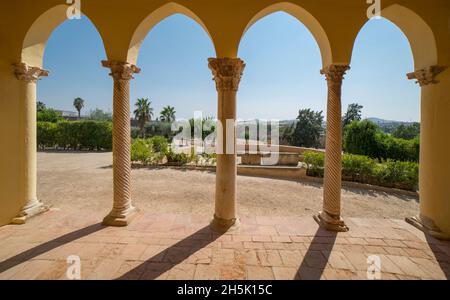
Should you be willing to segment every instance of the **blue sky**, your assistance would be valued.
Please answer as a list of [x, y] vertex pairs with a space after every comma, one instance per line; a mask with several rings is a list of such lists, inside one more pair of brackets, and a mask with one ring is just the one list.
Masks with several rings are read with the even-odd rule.
[[[309, 108], [326, 111], [326, 81], [320, 73], [321, 59], [317, 43], [304, 25], [294, 18], [284, 13], [275, 13], [261, 20], [251, 27], [242, 40], [238, 54], [247, 64], [238, 95], [238, 117], [242, 119], [260, 118], [295, 119], [300, 108]], [[215, 56], [213, 46], [208, 36], [198, 24], [183, 15], [174, 15], [158, 24], [148, 35], [141, 49], [138, 64], [142, 71], [132, 83], [131, 104], [138, 98], [149, 98], [152, 102], [157, 117], [162, 108], [167, 105], [175, 106], [178, 118], [192, 118], [195, 111], [203, 111], [203, 115], [216, 116], [217, 106], [216, 92], [211, 73], [207, 66], [207, 58]], [[358, 102], [364, 106], [363, 116], [406, 121], [418, 121], [420, 117], [420, 88], [411, 81], [406, 80], [406, 74], [414, 69], [412, 55], [407, 39], [398, 28], [386, 19], [368, 21], [356, 40], [351, 68], [344, 82], [343, 95], [343, 110], [349, 103]], [[53, 108], [73, 111], [73, 98], [80, 97], [86, 100], [85, 114], [91, 109], [100, 108], [106, 111], [112, 111], [112, 80], [108, 75], [108, 70], [101, 67], [100, 61], [106, 58], [101, 39], [95, 28], [86, 17], [79, 20], [67, 20], [55, 30], [48, 41], [44, 59], [44, 66], [51, 71], [50, 77], [43, 79], [38, 86], [38, 99]]]

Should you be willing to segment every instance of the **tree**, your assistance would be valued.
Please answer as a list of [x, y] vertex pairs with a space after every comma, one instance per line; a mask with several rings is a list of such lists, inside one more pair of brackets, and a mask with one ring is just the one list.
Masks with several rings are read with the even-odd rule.
[[43, 102], [39, 101], [37, 101], [37, 112], [41, 112], [46, 110], [46, 106]]
[[98, 108], [94, 109], [96, 110], [91, 110], [89, 114], [89, 118], [90, 120], [103, 121], [108, 121], [112, 119], [112, 117], [110, 113], [107, 113], [102, 110]]
[[381, 158], [383, 155], [379, 152], [383, 151], [380, 149], [379, 142], [382, 138], [382, 133], [378, 126], [374, 123], [368, 120], [364, 120], [362, 121], [354, 121], [345, 127], [344, 134], [344, 143], [343, 143], [345, 152], [351, 153], [352, 154], [365, 155], [369, 156], [373, 158]]
[[176, 113], [175, 108], [170, 106], [165, 106], [167, 107], [164, 107], [160, 114], [161, 115], [160, 120], [163, 122], [170, 122], [168, 123], [175, 121], [176, 117], [175, 115]]
[[313, 147], [318, 147], [320, 143], [320, 136], [323, 131], [323, 126], [322, 128], [324, 118], [322, 114], [322, 111], [318, 112], [313, 111], [309, 109], [304, 109], [299, 111], [299, 114], [297, 118], [297, 122], [292, 138], [292, 142], [294, 146]]
[[343, 127], [344, 128], [348, 125], [354, 121], [360, 121], [361, 119], [361, 110], [364, 107], [356, 103], [353, 103], [349, 105], [347, 111], [343, 117], [342, 119]]
[[44, 122], [57, 123], [57, 122], [62, 120], [61, 113], [58, 112], [53, 109], [45, 109], [45, 110], [37, 112], [37, 121], [40, 122]]
[[151, 107], [151, 103], [148, 99], [140, 98], [141, 99], [137, 99], [137, 101], [135, 104], [135, 108], [136, 108], [134, 112], [135, 117], [138, 121], [140, 132], [143, 138], [144, 136], [145, 138], [145, 124], [150, 121], [153, 116], [153, 108]]
[[78, 98], [74, 99], [73, 105], [76, 109], [78, 112], [78, 118], [82, 117], [81, 116], [81, 111], [83, 107], [84, 109], [84, 103], [85, 101], [81, 98]]
[[420, 123], [414, 123], [407, 125], [403, 124], [399, 125], [393, 132], [392, 135], [397, 138], [405, 139], [410, 140], [415, 138], [420, 135]]

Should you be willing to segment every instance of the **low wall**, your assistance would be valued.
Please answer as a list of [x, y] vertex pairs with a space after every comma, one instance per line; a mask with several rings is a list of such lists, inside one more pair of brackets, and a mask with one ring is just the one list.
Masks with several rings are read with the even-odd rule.
[[306, 169], [299, 167], [288, 167], [282, 166], [284, 167], [270, 166], [249, 166], [239, 165], [237, 169], [238, 169], [238, 175], [251, 176], [270, 177], [268, 178], [283, 179], [298, 180], [306, 177]]

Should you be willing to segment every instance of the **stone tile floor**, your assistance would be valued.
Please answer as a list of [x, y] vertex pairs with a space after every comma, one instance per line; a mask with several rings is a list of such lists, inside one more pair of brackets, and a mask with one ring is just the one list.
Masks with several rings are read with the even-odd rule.
[[336, 234], [319, 229], [312, 217], [291, 218], [281, 217], [242, 217], [240, 229], [220, 236], [207, 228], [210, 216], [200, 215], [152, 214], [140, 212], [128, 228], [103, 227], [99, 222], [102, 218], [100, 214], [72, 213], [52, 210], [20, 226], [11, 225], [0, 227], [0, 279], [67, 279], [68, 256], [75, 255], [81, 257], [81, 279], [290, 279], [367, 279], [368, 259], [369, 255], [377, 255], [381, 262], [382, 279], [450, 279], [450, 242], [443, 242], [427, 236], [402, 220], [350, 218], [346, 219], [350, 232]]

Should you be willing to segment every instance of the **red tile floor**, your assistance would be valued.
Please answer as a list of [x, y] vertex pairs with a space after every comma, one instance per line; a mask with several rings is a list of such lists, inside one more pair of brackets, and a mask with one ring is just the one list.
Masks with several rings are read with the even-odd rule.
[[381, 264], [381, 279], [450, 279], [450, 242], [439, 241], [424, 234], [402, 220], [351, 218], [345, 219], [351, 231], [336, 234], [319, 229], [312, 217], [291, 218], [281, 217], [241, 217], [241, 225], [237, 231], [221, 235], [211, 232], [208, 225], [211, 216], [199, 215], [162, 214], [156, 215], [140, 212], [128, 228], [103, 227], [99, 222], [103, 217], [98, 214], [79, 214], [52, 210], [20, 226], [8, 225], [0, 228], [0, 279], [67, 279], [68, 256], [75, 255], [81, 259], [81, 279], [302, 279], [368, 279], [368, 257], [376, 254]]

